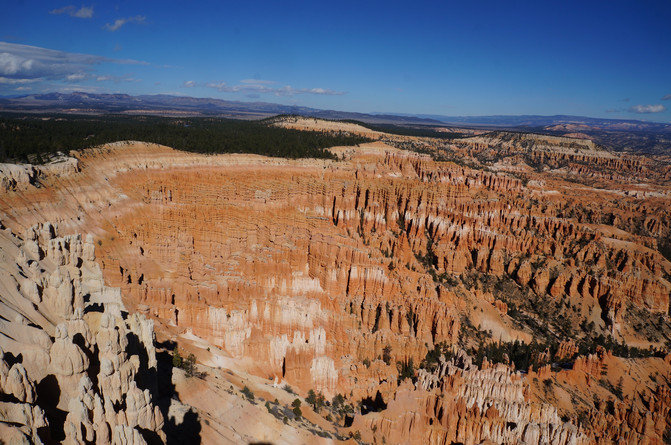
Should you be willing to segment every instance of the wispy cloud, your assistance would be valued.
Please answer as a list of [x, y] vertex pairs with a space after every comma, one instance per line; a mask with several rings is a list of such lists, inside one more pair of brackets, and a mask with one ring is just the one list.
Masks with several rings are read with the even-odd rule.
[[50, 11], [50, 14], [58, 15], [62, 14], [66, 14], [72, 17], [81, 18], [92, 18], [94, 13], [93, 6], [86, 7], [84, 6], [78, 9], [73, 5], [70, 5], [60, 8]]
[[[18, 84], [24, 84], [36, 82], [40, 81], [42, 79], [18, 79], [1, 76], [0, 77], [0, 84], [11, 84], [9, 85]], [[1, 60], [1, 55], [0, 58]]]
[[664, 96], [660, 99], [663, 100], [671, 100], [671, 94], [668, 94]]
[[93, 55], [73, 53], [26, 45], [4, 42], [0, 42], [0, 83], [11, 84], [29, 83], [44, 80], [78, 81], [87, 78], [94, 66], [104, 63], [139, 65], [149, 65], [145, 62], [129, 59], [114, 59]]
[[83, 80], [87, 78], [89, 74], [81, 72], [80, 73], [76, 73], [70, 74], [66, 76], [66, 80], [74, 82]]
[[269, 80], [253, 79], [244, 79], [240, 81], [240, 83], [247, 84], [268, 85], [274, 84], [277, 82]]
[[139, 82], [142, 80], [129, 76], [124, 76], [104, 75], [100, 75], [95, 77], [96, 82], [113, 82], [117, 83], [124, 82]]
[[117, 19], [112, 23], [108, 23], [104, 25], [103, 29], [113, 32], [119, 29], [126, 24], [131, 23], [140, 24], [144, 24], [146, 20], [146, 16], [138, 15], [137, 16]]
[[636, 105], [629, 108], [628, 111], [632, 113], [643, 114], [654, 113], [664, 112], [667, 108], [663, 105]]
[[194, 87], [204, 87], [214, 89], [220, 92], [235, 93], [247, 93], [247, 95], [254, 94], [256, 98], [261, 94], [267, 94], [277, 96], [292, 96], [302, 94], [325, 95], [343, 95], [347, 93], [324, 88], [295, 88], [289, 85], [278, 87], [274, 86], [275, 81], [251, 79], [242, 79], [238, 85], [230, 85], [225, 82], [213, 82], [201, 83], [191, 80], [183, 82], [183, 87], [191, 88]]

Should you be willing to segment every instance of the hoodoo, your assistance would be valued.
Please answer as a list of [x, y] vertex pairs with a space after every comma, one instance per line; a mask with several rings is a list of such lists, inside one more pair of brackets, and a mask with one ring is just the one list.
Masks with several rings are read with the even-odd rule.
[[[353, 146], [329, 148], [335, 159], [286, 159], [240, 154], [202, 155], [142, 142], [119, 142], [74, 152], [54, 164], [2, 166], [2, 324], [1, 425], [5, 436], [28, 442], [150, 443], [176, 439], [237, 442], [314, 443], [354, 439], [367, 443], [468, 443], [589, 444], [616, 441], [661, 443], [669, 429], [671, 358], [668, 354], [671, 263], [658, 249], [670, 232], [669, 198], [664, 166], [596, 148], [590, 141], [493, 133], [453, 140], [388, 134], [347, 123], [340, 129], [375, 141]], [[291, 118], [273, 123], [305, 131], [335, 131], [337, 123]], [[468, 164], [444, 160], [446, 152], [470, 160]], [[534, 170], [526, 167], [525, 159], [540, 163]], [[593, 183], [576, 187], [576, 178]], [[487, 158], [496, 146], [498, 159]]]

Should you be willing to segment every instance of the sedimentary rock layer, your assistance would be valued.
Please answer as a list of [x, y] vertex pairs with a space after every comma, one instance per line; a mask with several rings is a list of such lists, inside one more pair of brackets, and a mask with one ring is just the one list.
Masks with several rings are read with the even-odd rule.
[[[586, 411], [599, 426], [592, 430], [578, 416], [582, 401], [563, 402], [538, 389], [531, 375], [504, 365], [477, 368], [464, 356], [431, 372], [420, 371], [415, 386], [399, 378], [402, 363], [418, 363], [438, 344], [449, 344], [454, 352], [473, 341], [464, 332], [488, 332], [491, 339], [531, 341], [537, 334], [529, 326], [546, 325], [545, 335], [563, 337], [582, 326], [645, 346], [663, 346], [661, 339], [643, 339], [631, 316], [668, 317], [671, 263], [657, 251], [659, 238], [669, 232], [668, 199], [660, 174], [628, 195], [629, 179], [604, 189], [564, 182], [560, 173], [530, 173], [528, 178], [434, 160], [431, 156], [393, 148], [390, 144], [428, 144], [425, 139], [375, 135], [388, 141], [333, 149], [340, 161], [285, 160], [243, 155], [208, 156], [189, 154], [150, 144], [118, 143], [74, 154], [76, 169], [52, 173], [8, 174], [0, 205], [4, 224], [18, 232], [46, 220], [57, 221], [62, 233], [93, 233], [81, 250], [95, 251], [107, 286], [117, 287], [130, 313], [143, 312], [168, 330], [197, 337], [223, 350], [253, 373], [292, 384], [302, 392], [315, 388], [330, 397], [341, 392], [351, 401], [381, 400], [386, 410], [355, 417], [354, 426], [368, 440], [478, 443], [484, 440], [511, 443], [588, 443], [627, 438], [660, 441], [666, 424], [654, 413], [655, 428], [632, 426], [637, 434], [612, 429], [596, 411]], [[585, 141], [495, 139], [479, 138], [452, 144], [468, 156], [500, 146], [513, 156], [520, 153], [557, 163], [557, 168], [598, 158], [603, 168], [644, 174], [655, 166], [604, 152]], [[72, 273], [48, 291], [26, 283], [25, 298], [42, 298], [39, 305], [63, 311], [54, 295], [69, 292]], [[641, 394], [657, 412], [668, 412], [668, 385], [649, 380]], [[525, 325], [513, 316], [522, 303], [562, 309], [562, 317], [534, 318]], [[571, 371], [546, 370], [541, 380], [557, 379], [584, 389], [575, 376], [594, 359], [578, 359]], [[73, 335], [50, 324], [38, 324], [60, 345]], [[41, 237], [28, 231], [22, 241], [32, 258], [40, 252], [30, 243]], [[84, 359], [63, 365], [73, 375], [88, 368]], [[668, 372], [662, 358], [634, 363]], [[645, 408], [629, 400], [618, 413], [644, 412]], [[566, 342], [556, 356], [571, 358], [578, 348]], [[106, 395], [90, 380], [77, 391]], [[68, 242], [49, 239], [47, 250], [64, 250]], [[122, 316], [113, 323], [133, 328]], [[617, 418], [640, 414], [605, 414]], [[445, 149], [441, 141], [433, 151]]]

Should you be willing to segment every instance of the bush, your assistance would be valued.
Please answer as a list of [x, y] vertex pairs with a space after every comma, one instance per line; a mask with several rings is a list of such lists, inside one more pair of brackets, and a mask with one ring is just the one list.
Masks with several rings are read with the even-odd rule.
[[183, 359], [181, 355], [178, 350], [173, 351], [172, 359], [172, 363], [173, 367], [180, 368], [182, 368], [183, 364]]
[[184, 362], [183, 365], [183, 369], [185, 370], [187, 377], [191, 377], [194, 375], [195, 371], [195, 367], [196, 359], [195, 354], [191, 353]]
[[384, 347], [383, 352], [382, 358], [385, 363], [385, 364], [389, 365], [391, 362], [391, 347], [388, 345]]
[[254, 401], [255, 397], [254, 393], [246, 386], [244, 386], [244, 387], [241, 391], [246, 398], [251, 402], [252, 401]]
[[172, 353], [172, 363], [173, 367], [179, 368], [185, 371], [187, 377], [191, 377], [195, 375], [195, 370], [196, 358], [194, 354], [190, 353], [186, 359], [183, 358], [177, 349]]
[[299, 406], [295, 406], [292, 411], [294, 415], [297, 420], [302, 418], [302, 412]]
[[435, 345], [433, 350], [427, 351], [425, 358], [421, 363], [419, 368], [430, 370], [434, 370], [438, 365], [440, 361], [440, 357], [444, 356], [445, 360], [449, 360], [453, 355], [447, 343], [443, 342]]
[[402, 381], [408, 378], [414, 381], [415, 377], [415, 372], [413, 359], [410, 358], [404, 362], [397, 362], [397, 369], [399, 373], [399, 380]]
[[311, 388], [308, 393], [306, 400], [307, 403], [311, 405], [316, 412], [319, 412], [321, 408], [325, 405], [325, 399], [324, 395], [320, 391], [317, 395]]

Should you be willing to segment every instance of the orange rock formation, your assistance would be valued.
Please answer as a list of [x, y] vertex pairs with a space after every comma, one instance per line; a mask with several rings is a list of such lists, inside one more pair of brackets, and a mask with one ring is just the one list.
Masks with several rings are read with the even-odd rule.
[[[366, 442], [383, 443], [478, 443], [483, 442], [576, 444], [614, 441], [660, 443], [669, 426], [669, 363], [657, 358], [629, 359], [643, 370], [649, 365], [660, 375], [636, 390], [644, 402], [624, 398], [608, 409], [592, 404], [588, 388], [602, 378], [603, 362], [619, 361], [601, 350], [599, 357], [577, 357], [569, 370], [544, 369], [528, 375], [505, 364], [475, 366], [461, 348], [473, 344], [465, 332], [491, 332], [491, 339], [530, 339], [538, 334], [514, 317], [524, 305], [544, 307], [552, 322], [531, 316], [557, 338], [591, 324], [591, 329], [637, 345], [664, 347], [663, 339], [646, 338], [637, 327], [641, 312], [668, 324], [671, 263], [657, 251], [658, 238], [670, 231], [669, 194], [663, 170], [644, 158], [624, 157], [597, 149], [590, 141], [565, 138], [546, 139], [475, 136], [449, 144], [428, 139], [375, 135], [386, 142], [334, 149], [342, 161], [285, 160], [246, 155], [203, 156], [143, 143], [118, 143], [76, 153], [69, 169], [56, 171], [14, 168], [4, 176], [0, 198], [1, 222], [17, 232], [42, 221], [56, 221], [63, 232], [92, 232], [106, 285], [120, 288], [126, 306], [154, 318], [165, 335], [197, 338], [224, 351], [253, 374], [291, 384], [303, 394], [314, 388], [329, 397], [341, 392], [352, 402], [381, 397], [387, 408], [355, 417], [350, 431], [358, 430]], [[517, 175], [467, 167], [398, 148], [409, 144], [428, 146], [434, 155], [448, 151], [469, 158], [495, 149], [512, 158], [524, 155], [548, 168]], [[437, 344], [451, 345], [456, 358], [441, 361], [437, 370], [419, 370], [415, 384], [399, 379], [400, 363], [420, 363]], [[578, 353], [578, 337], [562, 342], [553, 360], [572, 360]], [[565, 182], [566, 175], [582, 175], [591, 185]], [[545, 390], [541, 382], [555, 379], [566, 389]], [[583, 394], [585, 403], [571, 400], [570, 393]], [[595, 187], [596, 181], [609, 181], [609, 189]], [[648, 177], [645, 187], [629, 180]], [[604, 392], [597, 403], [609, 403]]]

